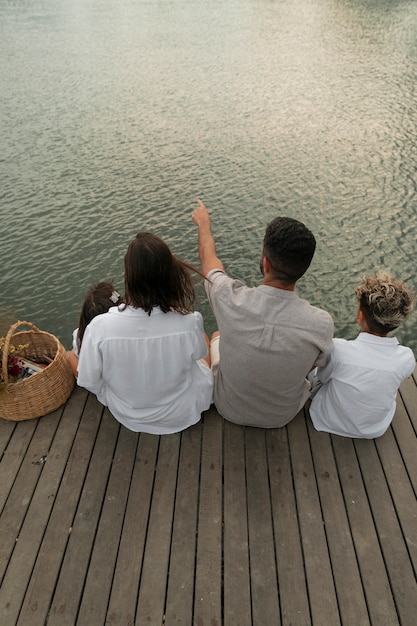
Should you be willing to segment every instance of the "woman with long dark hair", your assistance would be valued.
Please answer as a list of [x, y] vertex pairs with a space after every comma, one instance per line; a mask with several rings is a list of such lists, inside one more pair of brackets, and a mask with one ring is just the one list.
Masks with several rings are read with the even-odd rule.
[[125, 292], [124, 303], [93, 319], [85, 330], [78, 366], [78, 384], [96, 394], [100, 402], [106, 406], [117, 420], [131, 430], [159, 434], [178, 432], [199, 421], [202, 411], [207, 410], [212, 402], [213, 380], [201, 313], [192, 311], [195, 295], [191, 271], [199, 272], [173, 255], [166, 243], [152, 233], [140, 232], [129, 246], [125, 258]]

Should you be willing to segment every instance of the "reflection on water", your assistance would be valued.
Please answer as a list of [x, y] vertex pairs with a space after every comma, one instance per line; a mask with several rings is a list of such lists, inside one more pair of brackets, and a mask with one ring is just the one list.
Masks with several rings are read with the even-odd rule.
[[[110, 278], [122, 287], [124, 253], [131, 238], [142, 228], [163, 236], [177, 254], [197, 264], [196, 232], [189, 216], [200, 196], [211, 211], [218, 252], [230, 272], [254, 285], [259, 282], [258, 261], [265, 223], [280, 213], [304, 220], [317, 236], [318, 247], [313, 266], [299, 285], [298, 292], [333, 315], [338, 336], [356, 336], [354, 287], [365, 274], [383, 266], [416, 287], [416, 138], [417, 3], [413, 0], [224, 0], [207, 3], [202, 0], [75, 0], [70, 3], [57, 0], [8, 1], [0, 4], [1, 102], [2, 141], [1, 164], [1, 304], [14, 317], [28, 319], [59, 336], [68, 347], [85, 289], [94, 281]], [[414, 316], [399, 333], [400, 339], [417, 350]], [[198, 307], [205, 315], [208, 332], [216, 325], [203, 294]]]

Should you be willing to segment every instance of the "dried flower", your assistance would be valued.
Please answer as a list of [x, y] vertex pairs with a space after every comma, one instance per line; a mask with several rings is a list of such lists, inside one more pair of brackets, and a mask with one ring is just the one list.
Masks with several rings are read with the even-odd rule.
[[[14, 382], [18, 380], [24, 368], [23, 367], [19, 359], [19, 357], [30, 344], [21, 344], [16, 346], [9, 344], [8, 363], [8, 376], [10, 382]], [[5, 337], [0, 337], [0, 391], [5, 385], [3, 376], [2, 365], [3, 353], [5, 341]]]

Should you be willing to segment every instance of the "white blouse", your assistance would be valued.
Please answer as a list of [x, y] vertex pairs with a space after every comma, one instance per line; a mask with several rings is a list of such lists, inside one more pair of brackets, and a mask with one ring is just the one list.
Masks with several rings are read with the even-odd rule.
[[77, 384], [96, 394], [101, 403], [106, 406], [118, 421], [133, 431], [160, 434], [178, 432], [199, 421], [202, 412], [210, 407], [213, 395], [213, 376], [209, 367], [199, 361], [207, 355], [202, 316], [197, 312], [184, 315], [174, 312], [163, 313], [158, 306], [154, 308], [150, 316], [142, 309], [127, 306], [123, 311], [114, 306], [106, 313], [95, 317], [86, 328], [79, 357]]

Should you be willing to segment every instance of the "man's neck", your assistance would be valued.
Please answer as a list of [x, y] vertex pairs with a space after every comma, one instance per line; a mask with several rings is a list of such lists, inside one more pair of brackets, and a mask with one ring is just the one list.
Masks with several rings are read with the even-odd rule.
[[287, 291], [295, 291], [295, 283], [289, 284], [283, 282], [279, 280], [272, 278], [268, 276], [264, 276], [263, 280], [262, 281], [262, 285], [264, 285]]

